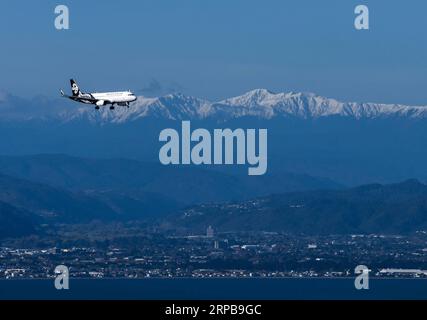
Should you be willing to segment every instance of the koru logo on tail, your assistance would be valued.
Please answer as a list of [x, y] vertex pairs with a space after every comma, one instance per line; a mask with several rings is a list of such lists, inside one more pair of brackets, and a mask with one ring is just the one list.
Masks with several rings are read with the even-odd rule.
[[72, 88], [72, 90], [73, 94], [77, 95], [79, 91], [79, 89], [76, 83], [73, 83]]

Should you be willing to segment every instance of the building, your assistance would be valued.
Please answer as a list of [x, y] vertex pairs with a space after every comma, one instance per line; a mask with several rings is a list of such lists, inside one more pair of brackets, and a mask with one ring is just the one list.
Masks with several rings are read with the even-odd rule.
[[213, 238], [214, 236], [214, 229], [211, 227], [213, 226], [209, 226], [207, 229], [206, 236], [209, 238]]

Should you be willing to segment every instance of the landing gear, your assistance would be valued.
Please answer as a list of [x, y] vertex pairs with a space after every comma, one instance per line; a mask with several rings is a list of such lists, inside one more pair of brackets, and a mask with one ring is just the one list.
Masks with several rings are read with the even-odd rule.
[[98, 110], [101, 108], [98, 106], [96, 106], [95, 109]]
[[114, 110], [116, 108], [114, 106], [110, 106], [110, 110]]

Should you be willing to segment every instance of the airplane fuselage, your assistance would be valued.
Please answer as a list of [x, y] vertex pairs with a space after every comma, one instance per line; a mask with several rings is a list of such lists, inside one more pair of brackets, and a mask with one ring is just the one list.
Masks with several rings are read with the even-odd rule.
[[[116, 104], [120, 105], [125, 104], [136, 101], [138, 99], [137, 98], [132, 92], [128, 91], [123, 91], [125, 92], [116, 92], [94, 93], [89, 94], [95, 99], [98, 101], [97, 105], [112, 104]], [[98, 103], [100, 102], [105, 102], [103, 103]]]

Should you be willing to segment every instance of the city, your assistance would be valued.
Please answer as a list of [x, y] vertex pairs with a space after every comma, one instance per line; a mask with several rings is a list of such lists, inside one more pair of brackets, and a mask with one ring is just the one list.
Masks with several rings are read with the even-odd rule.
[[74, 232], [63, 233], [64, 241], [60, 242], [47, 238], [21, 240], [17, 242], [2, 242], [0, 250], [0, 279], [43, 279], [55, 277], [54, 270], [57, 265], [64, 265], [69, 267], [71, 278], [186, 278], [220, 278], [224, 277], [241, 278], [258, 277], [262, 278], [299, 277], [354, 277], [354, 268], [358, 265], [365, 265], [370, 268], [372, 277], [427, 277], [427, 246], [427, 233], [419, 232], [406, 236], [363, 235], [309, 236], [297, 236], [268, 232], [217, 233], [210, 226], [204, 235], [183, 235], [148, 229], [123, 236], [118, 233], [110, 238], [101, 240], [94, 235], [89, 235], [90, 241], [75, 238]]

